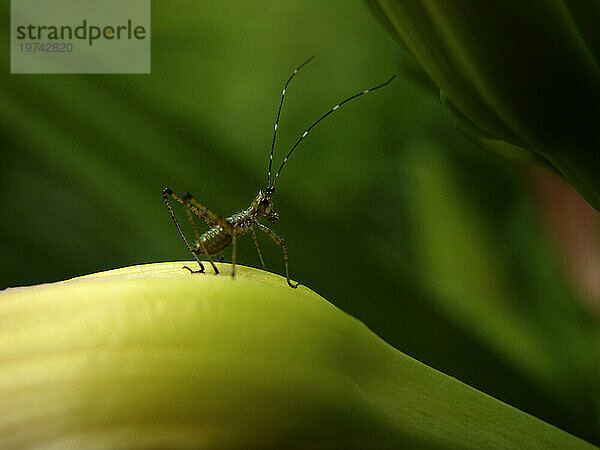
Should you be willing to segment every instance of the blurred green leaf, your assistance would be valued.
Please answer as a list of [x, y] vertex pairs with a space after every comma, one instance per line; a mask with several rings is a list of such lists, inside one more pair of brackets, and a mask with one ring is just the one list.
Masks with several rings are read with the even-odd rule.
[[[565, 405], [575, 410], [582, 404], [599, 399], [598, 384], [594, 379], [595, 366], [600, 363], [595, 350], [600, 334], [596, 323], [588, 326], [582, 324], [573, 305], [566, 298], [565, 292], [553, 282], [551, 274], [541, 273], [531, 261], [529, 279], [540, 279], [533, 292], [521, 292], [509, 282], [510, 270], [502, 263], [500, 250], [495, 244], [491, 228], [477, 212], [465, 208], [463, 188], [449, 177], [448, 158], [432, 144], [424, 144], [410, 151], [409, 158], [412, 169], [409, 181], [414, 185], [415, 207], [411, 216], [421, 232], [414, 235], [418, 247], [417, 272], [422, 274], [423, 288], [431, 291], [448, 318], [486, 342], [532, 378], [549, 393], [561, 398]], [[544, 251], [535, 247], [535, 238], [529, 240], [528, 253]], [[521, 301], [526, 308], [514, 308]], [[528, 229], [527, 224], [520, 224], [520, 230]], [[565, 347], [562, 353], [556, 353], [559, 347]], [[574, 384], [571, 379], [581, 380]]]
[[600, 7], [597, 1], [575, 2], [558, 0], [525, 2], [513, 1], [475, 3], [459, 0], [446, 2], [390, 0], [373, 0], [368, 2], [389, 31], [408, 48], [447, 99], [450, 109], [463, 123], [468, 122], [479, 131], [482, 138], [505, 141], [513, 149], [519, 147], [525, 156], [530, 152], [546, 160], [560, 172], [596, 209], [600, 209], [600, 156], [600, 47], [597, 33], [591, 32], [600, 28]]

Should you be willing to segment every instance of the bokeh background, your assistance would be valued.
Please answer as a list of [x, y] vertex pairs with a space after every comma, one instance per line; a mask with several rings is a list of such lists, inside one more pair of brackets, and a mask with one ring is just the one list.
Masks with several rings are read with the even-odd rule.
[[[0, 288], [48, 282], [133, 264], [190, 259], [162, 203], [161, 188], [168, 186], [178, 193], [189, 191], [213, 211], [226, 216], [247, 207], [259, 189], [264, 188], [273, 124], [283, 83], [295, 67], [311, 55], [316, 57], [294, 80], [287, 93], [279, 131], [276, 164], [308, 125], [341, 99], [398, 75], [391, 85], [343, 107], [309, 135], [283, 171], [275, 200], [281, 219], [273, 228], [289, 246], [292, 276], [359, 319], [396, 348], [487, 393], [595, 443], [600, 443], [600, 345], [598, 274], [598, 216], [559, 179], [547, 171], [484, 152], [463, 136], [441, 105], [434, 87], [370, 14], [368, 7], [357, 1], [152, 1], [152, 75], [9, 75], [9, 1], [0, 3], [1, 22], [0, 143], [1, 153]], [[266, 236], [258, 234], [268, 270], [284, 274], [282, 253]], [[251, 239], [245, 238], [238, 247], [240, 264], [261, 267]]]

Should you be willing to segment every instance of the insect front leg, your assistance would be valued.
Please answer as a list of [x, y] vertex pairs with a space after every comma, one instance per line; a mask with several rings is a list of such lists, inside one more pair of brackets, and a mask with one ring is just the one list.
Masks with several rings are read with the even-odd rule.
[[266, 268], [262, 255], [258, 242], [254, 227], [253, 225], [251, 229], [252, 233], [252, 237], [258, 253], [263, 269], [267, 269]]
[[281, 247], [283, 252], [286, 274], [287, 282], [289, 286], [293, 288], [297, 288], [300, 284], [300, 283], [293, 284], [290, 279], [289, 272], [289, 260], [287, 247], [284, 242], [282, 238], [281, 238], [274, 232], [266, 226], [256, 221], [257, 226], [270, 237], [271, 237], [276, 244]]

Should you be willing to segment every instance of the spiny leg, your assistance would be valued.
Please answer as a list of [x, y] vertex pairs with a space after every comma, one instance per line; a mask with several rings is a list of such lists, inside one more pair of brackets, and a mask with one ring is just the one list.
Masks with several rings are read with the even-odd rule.
[[219, 274], [219, 271], [208, 252], [202, 240], [200, 239], [199, 238], [194, 247], [201, 251], [201, 253], [207, 257], [215, 273], [215, 274]]
[[235, 278], [235, 268], [236, 264], [237, 248], [237, 236], [236, 229], [234, 226], [232, 236], [232, 270], [231, 274], [232, 278]]
[[233, 228], [231, 224], [223, 217], [213, 212], [198, 202], [191, 194], [187, 193], [184, 198], [180, 197], [168, 188], [163, 189], [163, 195], [168, 195], [195, 214], [211, 227], [218, 225], [222, 227], [226, 232], [231, 233]]
[[[183, 198], [174, 193], [170, 188], [163, 189], [163, 197], [167, 200], [167, 195], [172, 197], [186, 208], [186, 213], [191, 212], [195, 214], [203, 220], [207, 225], [212, 226], [219, 225], [227, 231], [234, 229], [225, 219], [199, 203], [190, 193], [186, 193]], [[219, 271], [201, 240], [193, 219], [189, 219], [196, 236], [196, 244], [193, 249], [199, 250], [208, 258], [216, 274], [220, 272]], [[184, 237], [181, 228], [177, 224], [181, 236]], [[194, 255], [195, 259], [199, 261], [194, 251], [190, 250]], [[171, 215], [175, 221], [175, 218], [171, 208]], [[203, 266], [200, 262], [202, 268], [201, 272], [205, 271]], [[186, 239], [186, 245], [191, 249]]]
[[267, 269], [266, 268], [258, 242], [254, 227], [253, 225], [251, 229], [252, 231], [252, 237], [258, 253], [263, 269]]
[[286, 274], [287, 282], [289, 286], [293, 288], [297, 288], [301, 283], [296, 283], [295, 285], [291, 282], [289, 274], [289, 260], [287, 247], [284, 242], [282, 238], [281, 238], [274, 232], [270, 229], [264, 225], [256, 221], [256, 225], [264, 232], [272, 238], [277, 245], [281, 247], [284, 255], [284, 259]]
[[200, 214], [196, 213], [211, 227], [217, 225], [222, 227], [226, 232], [231, 234], [233, 231], [233, 226], [223, 217], [213, 212], [207, 208], [199, 202], [198, 202], [189, 192], [185, 194], [184, 200], [190, 204], [192, 211], [197, 210]]
[[174, 223], [179, 233], [187, 248], [193, 256], [201, 270], [195, 271], [186, 266], [183, 267], [187, 269], [192, 273], [204, 273], [205, 269], [202, 263], [193, 250], [189, 244], [175, 216], [172, 208], [168, 199], [168, 196], [172, 194], [172, 191], [168, 188], [163, 189], [163, 197], [164, 201], [172, 220]]
[[196, 239], [194, 247], [195, 252], [200, 252], [207, 257], [216, 275], [219, 271], [214, 263], [205, 246], [201, 239], [201, 237], [196, 225], [192, 212], [192, 207], [188, 201], [192, 197], [190, 193], [186, 193], [183, 197], [184, 204], [187, 217]]
[[[197, 243], [198, 242], [200, 241], [200, 234], [196, 225], [194, 218], [194, 216], [189, 207], [189, 204], [186, 204], [185, 211], [187, 217], [190, 225], [194, 234]], [[184, 199], [185, 201], [185, 197], [184, 195]]]

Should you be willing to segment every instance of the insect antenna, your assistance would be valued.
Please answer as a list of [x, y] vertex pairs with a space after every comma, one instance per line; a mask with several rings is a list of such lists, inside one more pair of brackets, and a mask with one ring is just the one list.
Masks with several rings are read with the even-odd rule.
[[278, 178], [285, 164], [290, 156], [300, 143], [314, 127], [344, 104], [360, 96], [371, 92], [387, 85], [394, 79], [396, 75], [393, 75], [389, 80], [382, 84], [362, 91], [342, 101], [336, 105], [307, 128], [293, 146], [284, 159], [274, 177], [273, 184], [269, 186], [268, 190], [272, 192], [273, 191]]
[[286, 90], [289, 84], [295, 75], [300, 69], [311, 61], [315, 57], [312, 56], [304, 62], [294, 70], [287, 80], [282, 91], [281, 98], [274, 127], [274, 132], [269, 162], [267, 186], [270, 186], [272, 165], [272, 162], [277, 132], [278, 128], [278, 124]]

